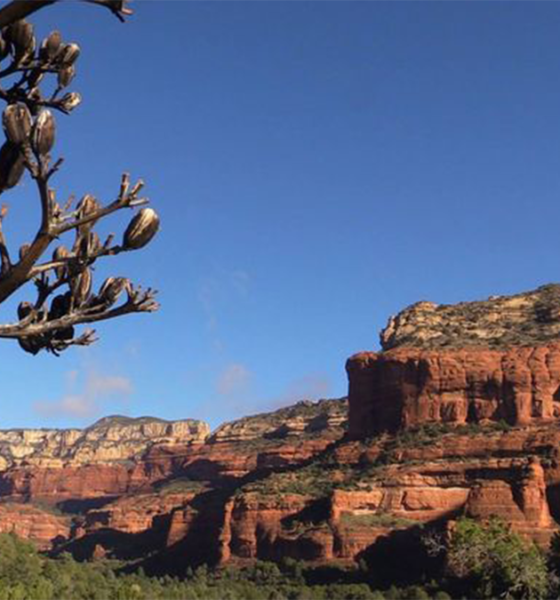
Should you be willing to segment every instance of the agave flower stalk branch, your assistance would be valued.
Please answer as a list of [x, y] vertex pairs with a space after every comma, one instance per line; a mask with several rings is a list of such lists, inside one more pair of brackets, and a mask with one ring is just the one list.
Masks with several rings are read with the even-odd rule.
[[63, 223], [57, 226], [53, 229], [53, 233], [57, 237], [68, 231], [98, 220], [101, 218], [113, 213], [124, 208], [131, 208], [144, 205], [149, 203], [148, 198], [137, 198], [134, 189], [131, 193], [121, 197], [119, 197], [108, 205], [97, 210], [83, 217], [79, 217], [76, 211], [67, 215], [60, 220], [64, 221], [70, 219], [70, 223]]
[[38, 188], [41, 206], [41, 223], [38, 231], [31, 245], [20, 261], [6, 270], [2, 270], [0, 277], [0, 303], [5, 300], [31, 278], [31, 269], [57, 235], [52, 233], [52, 209], [44, 162], [41, 161], [38, 166], [33, 164], [26, 156], [26, 166], [35, 180]]
[[10, 338], [14, 339], [37, 336], [50, 333], [79, 324], [91, 323], [118, 317], [127, 314], [143, 312], [154, 312], [160, 307], [155, 299], [156, 291], [149, 289], [143, 291], [138, 288], [133, 290], [124, 304], [114, 308], [105, 308], [101, 306], [93, 306], [77, 309], [57, 319], [35, 323], [31, 323], [28, 317], [16, 323], [0, 325], [0, 338]]
[[[55, 270], [60, 267], [64, 267], [80, 261], [81, 260], [74, 256], [70, 256], [63, 259], [54, 260], [34, 266], [30, 273], [30, 277], [35, 277], [43, 273]], [[114, 256], [123, 252], [130, 250], [121, 245], [116, 245], [106, 248], [101, 248], [99, 251], [87, 256], [82, 262], [86, 262], [86, 265], [90, 265], [99, 258], [109, 256]]]
[[95, 330], [86, 330], [83, 334], [76, 338], [68, 340], [58, 340], [54, 339], [49, 341], [47, 348], [52, 353], [57, 356], [63, 351], [72, 346], [87, 346], [95, 343], [98, 339], [95, 334]]
[[[35, 237], [19, 249], [19, 261], [12, 263], [3, 231], [2, 220], [4, 213], [0, 214], [0, 304], [25, 284], [33, 282], [36, 288], [35, 302], [21, 301], [17, 310], [19, 320], [15, 323], [0, 326], [0, 337], [17, 339], [22, 349], [33, 354], [43, 349], [56, 354], [73, 345], [88, 345], [95, 340], [94, 332], [88, 331], [81, 335], [75, 332], [74, 325], [101, 321], [136, 312], [150, 312], [158, 309], [153, 290], [136, 288], [124, 277], [108, 277], [97, 293], [92, 295], [93, 266], [97, 259], [143, 248], [150, 242], [159, 229], [159, 216], [152, 208], [143, 208], [135, 213], [124, 232], [121, 244], [114, 244], [112, 234], [102, 243], [94, 228], [99, 220], [123, 208], [134, 208], [148, 203], [148, 199], [139, 195], [144, 183], [140, 180], [132, 186], [128, 174], [123, 174], [117, 199], [104, 206], [91, 194], [85, 194], [72, 211], [73, 195], [61, 208], [49, 183], [62, 164], [62, 159], [51, 161], [51, 154], [56, 136], [56, 122], [49, 108], [69, 114], [81, 103], [80, 93], [66, 90], [76, 75], [75, 63], [80, 54], [80, 46], [74, 42], [66, 43], [58, 31], [53, 31], [38, 44], [33, 27], [24, 17], [60, 0], [11, 0], [0, 11], [0, 60], [9, 59], [0, 71], [0, 81], [11, 75], [11, 81], [0, 87], [0, 99], [8, 103], [1, 117], [6, 139], [0, 147], [0, 194], [16, 186], [27, 170], [37, 187], [41, 215]], [[126, 7], [126, 0], [81, 0], [106, 7], [120, 19], [132, 12]], [[50, 245], [70, 230], [75, 232], [75, 239], [70, 249], [61, 243], [54, 249], [51, 261], [41, 258]], [[117, 300], [125, 290], [128, 297], [124, 303], [117, 305]], [[43, 80], [55, 83], [50, 89], [40, 85]]]
[[[61, 261], [51, 261], [59, 264], [46, 263], [33, 270], [34, 265], [53, 240], [66, 232], [97, 220], [124, 208], [128, 208], [148, 203], [148, 199], [136, 197], [143, 185], [140, 179], [128, 194], [128, 186], [121, 185], [121, 192], [115, 201], [81, 218], [77, 218], [77, 211], [72, 212], [61, 219], [70, 219], [70, 223], [55, 224], [53, 219], [48, 182], [51, 172], [46, 172], [46, 166], [41, 160], [37, 166], [32, 163], [31, 158], [26, 158], [26, 166], [35, 180], [38, 188], [41, 201], [42, 220], [40, 228], [31, 246], [22, 259], [4, 274], [0, 274], [0, 303], [13, 293], [30, 279], [44, 271], [61, 265]], [[108, 249], [101, 249], [99, 256], [115, 255], [123, 251], [123, 247], [118, 246]], [[124, 182], [128, 180], [128, 175], [124, 174], [122, 178]], [[52, 169], [57, 168], [59, 160]]]

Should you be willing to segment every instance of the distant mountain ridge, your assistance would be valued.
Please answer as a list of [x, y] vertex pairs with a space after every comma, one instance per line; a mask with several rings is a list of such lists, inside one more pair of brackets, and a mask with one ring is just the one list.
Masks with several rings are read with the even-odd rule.
[[115, 415], [102, 418], [89, 427], [82, 429], [22, 429], [0, 430], [0, 470], [22, 465], [54, 468], [69, 464], [78, 465], [104, 463], [131, 460], [139, 457], [155, 444], [194, 443], [204, 442], [210, 432], [209, 426], [204, 422], [192, 419], [169, 421], [152, 417], [133, 418]]

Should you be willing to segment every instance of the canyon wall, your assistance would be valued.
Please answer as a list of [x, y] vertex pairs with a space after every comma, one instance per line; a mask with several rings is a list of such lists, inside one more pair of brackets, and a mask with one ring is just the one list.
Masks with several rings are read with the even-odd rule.
[[69, 551], [79, 558], [105, 557], [136, 561], [149, 573], [184, 573], [186, 566], [291, 558], [319, 563], [352, 563], [368, 556], [412, 548], [426, 531], [446, 529], [462, 514], [483, 520], [496, 515], [525, 537], [546, 549], [560, 522], [560, 391], [559, 286], [546, 286], [534, 292], [451, 306], [417, 303], [393, 318], [382, 334], [382, 352], [362, 352], [348, 359], [349, 399], [302, 401], [292, 406], [227, 423], [210, 434], [205, 424], [188, 420], [171, 424], [154, 419], [108, 418], [83, 431], [0, 432], [0, 444], [0, 531], [13, 531], [56, 553]]

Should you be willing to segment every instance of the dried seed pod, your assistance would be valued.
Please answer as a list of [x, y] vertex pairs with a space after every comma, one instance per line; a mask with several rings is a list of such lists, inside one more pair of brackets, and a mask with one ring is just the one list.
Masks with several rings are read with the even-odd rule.
[[109, 277], [103, 284], [99, 292], [98, 297], [99, 301], [103, 303], [107, 308], [116, 302], [123, 291], [129, 287], [130, 283], [127, 278], [119, 277]]
[[34, 355], [36, 355], [44, 346], [42, 337], [38, 336], [30, 336], [18, 339], [19, 346], [25, 351]]
[[90, 231], [88, 238], [88, 252], [90, 256], [98, 253], [102, 249], [102, 245], [99, 236], [96, 232]]
[[91, 293], [92, 283], [92, 275], [90, 269], [86, 268], [76, 277], [71, 282], [72, 298], [75, 306], [81, 306], [88, 300]]
[[34, 87], [28, 92], [27, 97], [29, 101], [36, 102], [38, 103], [43, 101], [43, 98], [39, 87]]
[[32, 120], [30, 112], [26, 105], [20, 103], [8, 105], [4, 111], [3, 116], [3, 126], [8, 140], [17, 145], [21, 145], [28, 140], [30, 133], [32, 124]]
[[70, 326], [58, 329], [55, 330], [52, 334], [53, 339], [58, 340], [64, 340], [64, 341], [73, 339], [74, 335], [74, 327], [70, 325]]
[[70, 311], [71, 305], [71, 300], [70, 302], [71, 295], [68, 291], [64, 294], [60, 294], [53, 298], [48, 315], [48, 320], [50, 321], [58, 319], [66, 315]]
[[40, 156], [48, 155], [54, 144], [55, 134], [55, 121], [52, 113], [48, 110], [42, 110], [36, 120], [33, 127], [31, 141], [32, 147], [35, 153]]
[[60, 69], [58, 73], [57, 80], [58, 86], [61, 88], [67, 87], [71, 82], [75, 76], [76, 72], [75, 67], [72, 65]]
[[29, 302], [25, 301], [24, 301], [19, 304], [17, 309], [18, 319], [21, 320], [25, 319], [34, 309], [33, 304]]
[[60, 109], [66, 112], [70, 112], [80, 104], [82, 99], [79, 93], [75, 92], [71, 92], [64, 95], [58, 103]]
[[[97, 199], [92, 194], [85, 194], [79, 202], [76, 208], [78, 219], [80, 220], [85, 218], [99, 210], [101, 206]], [[93, 220], [79, 227], [80, 234], [89, 231], [95, 224], [97, 220]]]
[[[63, 260], [71, 256], [70, 251], [64, 246], [62, 245], [57, 247], [53, 253], [53, 261], [58, 261]], [[66, 276], [67, 272], [67, 266], [59, 266], [55, 268], [55, 272], [58, 278], [58, 279], [62, 279]]]
[[44, 39], [41, 45], [40, 52], [40, 58], [44, 60], [50, 61], [54, 59], [57, 55], [61, 47], [62, 39], [61, 35], [59, 31], [52, 31], [48, 37]]
[[26, 243], [22, 245], [19, 250], [19, 259], [20, 261], [23, 260], [23, 259], [29, 250], [32, 244]]
[[129, 250], [141, 248], [148, 244], [158, 231], [160, 223], [160, 220], [156, 212], [150, 208], [143, 208], [136, 214], [129, 224], [123, 236], [123, 246]]
[[89, 232], [86, 230], [78, 234], [73, 250], [77, 256], [85, 258], [90, 258], [94, 256], [101, 247], [99, 237], [95, 232]]
[[0, 149], [0, 192], [14, 187], [20, 180], [25, 170], [24, 158], [17, 145], [7, 140]]
[[21, 62], [22, 59], [32, 54], [35, 49], [36, 43], [33, 26], [22, 18], [6, 28], [5, 33], [7, 40], [11, 42], [14, 50], [14, 55], [16, 59], [16, 62]]
[[70, 43], [63, 46], [58, 54], [57, 59], [62, 65], [66, 66], [70, 66], [74, 64], [79, 56], [80, 52], [80, 48], [78, 44], [74, 43]]

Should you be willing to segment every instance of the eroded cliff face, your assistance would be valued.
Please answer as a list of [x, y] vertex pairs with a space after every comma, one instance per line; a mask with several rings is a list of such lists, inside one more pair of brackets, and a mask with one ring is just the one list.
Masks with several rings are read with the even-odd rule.
[[[303, 401], [291, 407], [226, 424], [209, 438], [206, 424], [190, 420], [169, 423], [149, 418], [135, 420], [119, 417], [104, 418], [86, 430], [46, 431], [4, 431], [6, 464], [0, 474], [0, 507], [15, 506], [14, 519], [17, 523], [17, 507], [30, 507], [39, 512], [49, 505], [55, 512], [45, 512], [57, 522], [57, 511], [64, 512], [64, 533], [58, 530], [49, 539], [58, 547], [67, 547], [81, 557], [96, 556], [101, 552], [131, 558], [127, 549], [132, 542], [148, 554], [172, 545], [185, 535], [199, 549], [205, 545], [212, 557], [217, 556], [213, 538], [208, 537], [209, 530], [217, 534], [220, 527], [215, 524], [222, 521], [223, 490], [231, 490], [247, 477], [261, 476], [279, 469], [293, 468], [314, 457], [343, 435], [346, 429], [347, 403], [345, 399], [315, 402]], [[23, 512], [18, 532], [38, 542], [42, 548], [48, 546], [46, 533], [37, 534], [37, 528], [24, 525], [30, 520]]]
[[560, 417], [560, 342], [553, 342], [537, 347], [515, 347], [505, 350], [498, 350], [470, 347], [459, 349], [426, 350], [404, 347], [380, 353], [364, 352], [351, 357], [347, 363], [349, 382], [349, 430], [352, 437], [363, 437], [385, 431], [395, 431], [428, 423], [484, 423], [503, 420], [512, 425], [527, 425], [554, 421]]
[[481, 431], [477, 433], [439, 430], [423, 432], [399, 439], [389, 435], [365, 442], [343, 442], [316, 457], [315, 461], [296, 471], [277, 473], [242, 487], [232, 499], [224, 527], [227, 532], [228, 548], [221, 554], [230, 560], [277, 559], [282, 556], [315, 561], [354, 561], [362, 553], [391, 542], [394, 537], [419, 534], [419, 526], [437, 526], [465, 515], [481, 519], [498, 516], [510, 524], [515, 531], [545, 547], [558, 529], [557, 520], [560, 515], [560, 469], [557, 462], [560, 434], [556, 428]]
[[[372, 551], [382, 552], [395, 540], [419, 534], [420, 526], [428, 527], [452, 521], [462, 514], [484, 519], [497, 514], [523, 535], [546, 547], [560, 520], [560, 432], [553, 423], [522, 427], [482, 425], [461, 426], [432, 423], [408, 432], [385, 433], [362, 440], [349, 440], [341, 426], [284, 437], [254, 437], [240, 441], [214, 441], [203, 444], [157, 444], [131, 465], [97, 464], [58, 468], [15, 467], [4, 472], [4, 481], [12, 481], [12, 489], [0, 488], [0, 513], [7, 511], [4, 525], [37, 542], [43, 549], [52, 545], [57, 552], [69, 551], [81, 559], [102, 556], [141, 561], [148, 572], [183, 572], [186, 566], [204, 563], [242, 563], [256, 559], [279, 560], [284, 556], [312, 562], [352, 562]], [[64, 514], [45, 510], [45, 501]]]
[[[104, 556], [139, 561], [148, 573], [183, 572], [188, 565], [274, 560], [287, 557], [316, 562], [352, 562], [367, 556], [412, 548], [426, 530], [449, 527], [460, 514], [485, 519], [497, 514], [516, 531], [546, 548], [560, 521], [560, 328], [560, 294], [558, 286], [547, 286], [532, 293], [451, 307], [417, 304], [397, 316], [383, 335], [384, 351], [359, 353], [348, 360], [349, 399], [309, 402], [228, 423], [209, 436], [204, 426], [175, 436], [162, 425], [148, 431], [141, 428], [113, 436], [112, 423], [100, 422], [94, 441], [67, 431], [68, 447], [81, 446], [88, 450], [57, 456], [58, 463], [30, 463], [25, 457], [14, 460], [0, 475], [0, 505], [18, 522], [14, 501], [28, 503], [31, 513], [23, 516], [20, 531], [46, 548], [50, 541], [57, 552], [69, 551], [80, 557]], [[143, 451], [119, 454], [128, 458], [101, 458], [95, 447], [122, 443], [122, 435], [132, 444], [144, 444]], [[55, 506], [65, 514], [49, 514], [48, 526], [38, 531], [35, 516], [45, 509], [37, 501]]]
[[560, 418], [560, 286], [545, 286], [535, 291], [510, 297], [497, 297], [487, 301], [463, 303], [451, 306], [439, 306], [424, 302], [409, 307], [390, 320], [388, 327], [381, 334], [383, 352], [362, 352], [350, 358], [347, 363], [349, 382], [349, 434], [357, 438], [382, 432], [417, 427], [426, 423], [484, 423], [503, 420], [512, 425], [526, 425], [550, 422]]

